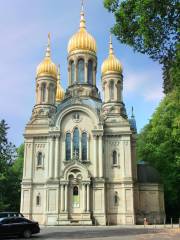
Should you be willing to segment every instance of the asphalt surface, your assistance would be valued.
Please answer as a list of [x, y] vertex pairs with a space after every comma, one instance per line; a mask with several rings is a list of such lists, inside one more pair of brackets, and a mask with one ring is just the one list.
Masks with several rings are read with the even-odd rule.
[[[41, 233], [33, 236], [30, 238], [33, 240], [47, 239], [54, 240], [58, 239], [61, 240], [83, 240], [87, 239], [94, 240], [180, 240], [180, 229], [176, 228], [172, 229], [168, 228], [149, 226], [145, 228], [143, 226], [125, 227], [120, 226], [102, 227], [90, 227], [74, 226], [68, 227], [61, 226], [57, 227], [41, 227]], [[8, 239], [16, 239], [14, 238], [5, 238]]]

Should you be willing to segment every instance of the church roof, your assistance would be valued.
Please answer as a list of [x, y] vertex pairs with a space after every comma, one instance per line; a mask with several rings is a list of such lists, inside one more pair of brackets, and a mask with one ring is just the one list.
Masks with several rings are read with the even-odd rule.
[[137, 170], [138, 182], [141, 183], [160, 183], [161, 181], [160, 175], [158, 171], [153, 167], [148, 164], [147, 162], [142, 161], [137, 164]]
[[60, 103], [57, 107], [57, 112], [60, 112], [67, 107], [72, 106], [77, 104], [84, 105], [85, 105], [98, 113], [100, 113], [101, 107], [102, 109], [102, 104], [101, 100], [99, 100], [91, 98], [84, 98], [86, 97], [82, 98], [73, 97], [66, 99]]

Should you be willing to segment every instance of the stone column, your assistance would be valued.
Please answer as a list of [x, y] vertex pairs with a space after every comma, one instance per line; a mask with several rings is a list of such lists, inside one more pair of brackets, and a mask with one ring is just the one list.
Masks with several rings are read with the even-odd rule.
[[97, 177], [97, 136], [94, 135], [93, 137], [94, 145], [94, 177]]
[[81, 138], [82, 140], [82, 135], [80, 135], [79, 142], [79, 160], [82, 160], [82, 143]]
[[90, 185], [88, 182], [87, 187], [87, 212], [89, 212], [90, 208], [89, 204], [90, 202]]
[[56, 136], [55, 145], [55, 178], [58, 178], [59, 176], [59, 136]]
[[87, 185], [83, 184], [83, 209], [85, 213], [86, 211], [87, 208], [86, 207], [86, 186]]
[[48, 85], [46, 82], [46, 103], [50, 102], [49, 101], [49, 97], [50, 93], [49, 95], [50, 89], [49, 83]]
[[89, 144], [90, 140], [88, 135], [87, 138], [87, 159], [89, 162], [90, 159], [90, 155], [89, 157], [90, 148], [89, 150], [90, 146], [90, 142]]
[[49, 149], [50, 147], [49, 152], [49, 162], [48, 160], [49, 164], [48, 168], [49, 172], [49, 178], [53, 178], [54, 168], [53, 170], [54, 164], [54, 152], [53, 154], [54, 142], [53, 137], [50, 138]]
[[60, 211], [63, 212], [64, 210], [64, 185], [60, 185], [60, 189], [61, 199], [61, 204]]
[[100, 134], [99, 139], [99, 177], [102, 178], [103, 176], [103, 159], [102, 156], [103, 158], [102, 153], [103, 149], [101, 148], [103, 148], [102, 143], [102, 137]]
[[68, 186], [69, 185], [65, 184], [65, 194], [64, 192], [65, 198], [65, 212], [67, 212], [67, 207], [68, 203], [67, 205], [68, 197]]

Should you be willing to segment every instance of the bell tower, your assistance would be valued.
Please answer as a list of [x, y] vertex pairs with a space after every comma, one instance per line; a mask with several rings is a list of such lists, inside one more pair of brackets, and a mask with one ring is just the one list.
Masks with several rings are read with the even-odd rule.
[[107, 59], [103, 62], [101, 70], [102, 74], [102, 84], [104, 93], [103, 110], [103, 114], [110, 117], [116, 117], [119, 115], [126, 118], [126, 113], [122, 97], [123, 83], [122, 66], [120, 62], [116, 57], [114, 53], [114, 51], [112, 43], [112, 38], [110, 35], [109, 50], [109, 55]]
[[69, 41], [68, 46], [68, 89], [65, 97], [72, 96], [76, 96], [80, 97], [81, 96], [87, 97], [99, 98], [98, 90], [96, 86], [97, 59], [97, 54], [96, 56], [97, 51], [96, 42], [93, 36], [87, 32], [86, 28], [86, 24], [84, 10], [83, 1], [80, 16], [80, 26], [78, 32], [73, 35]]
[[33, 114], [32, 117], [50, 117], [56, 110], [55, 101], [56, 103], [56, 99], [57, 79], [57, 69], [56, 65], [52, 62], [51, 58], [50, 37], [50, 32], [48, 35], [48, 42], [45, 57], [42, 62], [38, 65], [36, 75], [36, 103], [33, 110]]

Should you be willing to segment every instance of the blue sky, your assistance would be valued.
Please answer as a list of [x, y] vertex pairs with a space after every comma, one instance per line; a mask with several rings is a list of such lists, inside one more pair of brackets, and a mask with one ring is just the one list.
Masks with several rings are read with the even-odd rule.
[[[47, 34], [51, 31], [52, 58], [55, 63], [60, 63], [62, 84], [65, 90], [67, 86], [67, 45], [70, 38], [78, 29], [79, 25], [80, 5], [80, 0], [33, 0], [29, 1], [21, 0], [0, 0], [0, 84], [0, 119], [4, 118], [10, 127], [8, 136], [10, 140], [18, 146], [23, 142], [23, 133], [25, 125], [30, 118], [32, 109], [35, 102], [35, 78], [36, 68], [43, 58], [47, 42]], [[124, 71], [124, 87], [123, 94], [127, 112], [130, 116], [131, 110], [131, 106], [134, 106], [137, 123], [138, 131], [147, 123], [156, 107], [163, 96], [162, 89], [162, 77], [161, 66], [144, 55], [138, 53], [134, 53], [132, 49], [125, 45], [120, 44], [113, 36], [113, 43], [116, 55], [121, 60]], [[100, 71], [103, 60], [107, 57], [108, 53], [109, 32], [114, 22], [113, 14], [107, 12], [103, 5], [103, 0], [85, 0], [85, 12], [88, 31], [96, 38], [98, 49], [98, 64], [97, 85], [101, 91]]]

